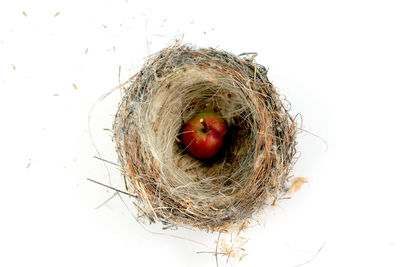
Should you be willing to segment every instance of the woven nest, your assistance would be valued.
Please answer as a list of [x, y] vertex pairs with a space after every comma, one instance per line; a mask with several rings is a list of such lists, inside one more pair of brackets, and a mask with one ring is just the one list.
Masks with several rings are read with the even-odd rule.
[[[149, 58], [139, 73], [132, 77], [125, 89], [125, 93], [120, 104], [113, 127], [118, 155], [129, 190], [138, 197], [136, 204], [141, 216], [167, 225], [180, 226], [189, 226], [210, 231], [228, 231], [234, 227], [243, 227], [257, 213], [267, 205], [272, 204], [287, 191], [288, 176], [292, 166], [295, 153], [295, 142], [296, 126], [273, 85], [268, 81], [266, 68], [256, 63], [249, 55], [236, 56], [226, 52], [213, 49], [200, 49], [185, 45], [176, 44], [157, 53]], [[185, 148], [181, 140], [181, 132], [184, 124], [195, 114], [204, 111], [213, 111], [225, 120], [228, 126], [228, 133], [224, 141], [224, 147], [214, 160], [202, 161], [191, 156]]]

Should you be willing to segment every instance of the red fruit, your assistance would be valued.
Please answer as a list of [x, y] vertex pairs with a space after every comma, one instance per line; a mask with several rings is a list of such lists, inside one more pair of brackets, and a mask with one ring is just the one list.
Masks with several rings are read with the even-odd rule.
[[216, 114], [211, 112], [204, 112], [198, 114], [193, 117], [185, 124], [184, 129], [182, 135], [184, 144], [190, 153], [195, 157], [201, 159], [206, 159], [211, 158], [216, 155], [222, 146], [224, 137], [227, 131], [227, 126], [225, 122]]

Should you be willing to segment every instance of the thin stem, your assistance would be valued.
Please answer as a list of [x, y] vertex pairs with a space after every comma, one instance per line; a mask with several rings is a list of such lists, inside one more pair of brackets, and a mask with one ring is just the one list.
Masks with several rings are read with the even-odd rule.
[[201, 117], [200, 121], [204, 128], [204, 131], [207, 132], [209, 131], [209, 129], [208, 125], [204, 119], [202, 118]]
[[137, 198], [137, 196], [129, 193], [122, 190], [120, 190], [111, 186], [104, 184], [90, 178], [88, 178], [86, 179], [92, 182], [100, 185], [113, 190], [119, 193], [121, 193], [132, 197]]

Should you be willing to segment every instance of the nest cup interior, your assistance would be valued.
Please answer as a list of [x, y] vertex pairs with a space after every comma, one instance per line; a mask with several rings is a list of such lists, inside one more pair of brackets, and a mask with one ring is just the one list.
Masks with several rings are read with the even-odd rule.
[[[152, 221], [156, 220], [173, 225], [187, 225], [212, 231], [224, 231], [248, 221], [252, 215], [277, 198], [284, 191], [284, 187], [294, 153], [294, 138], [295, 130], [292, 119], [282, 104], [274, 88], [267, 78], [265, 68], [248, 59], [239, 58], [228, 53], [211, 49], [193, 49], [188, 46], [176, 46], [163, 50], [148, 60], [141, 72], [134, 76], [121, 102], [114, 125], [114, 130], [118, 154], [123, 167], [123, 172], [130, 188], [137, 196], [139, 211]], [[216, 112], [228, 124], [228, 132], [223, 147], [217, 156], [210, 160], [199, 160], [190, 155], [180, 139], [184, 124], [196, 114], [205, 111]]]

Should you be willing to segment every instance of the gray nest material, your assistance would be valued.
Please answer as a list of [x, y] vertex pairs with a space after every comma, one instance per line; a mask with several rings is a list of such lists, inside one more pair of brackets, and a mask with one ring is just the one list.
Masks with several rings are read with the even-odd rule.
[[[129, 190], [138, 197], [136, 204], [141, 217], [148, 218], [151, 222], [158, 221], [170, 226], [188, 226], [214, 232], [228, 231], [240, 227], [245, 227], [251, 218], [266, 206], [273, 203], [287, 191], [288, 176], [294, 162], [295, 146], [296, 124], [281, 101], [275, 87], [268, 81], [266, 68], [256, 63], [247, 55], [238, 56], [211, 48], [200, 49], [185, 45], [176, 44], [157, 53], [149, 58], [140, 72], [133, 76], [126, 88], [117, 113], [113, 127], [118, 155]], [[195, 114], [204, 111], [212, 111], [218, 113], [228, 124], [228, 133], [224, 141], [225, 145], [218, 157], [212, 161], [200, 161], [189, 155], [181, 140], [181, 132], [185, 123]]]

